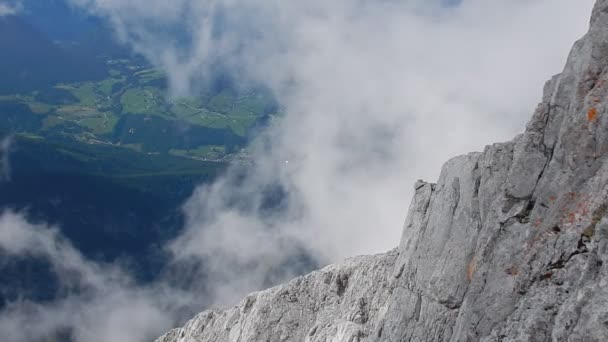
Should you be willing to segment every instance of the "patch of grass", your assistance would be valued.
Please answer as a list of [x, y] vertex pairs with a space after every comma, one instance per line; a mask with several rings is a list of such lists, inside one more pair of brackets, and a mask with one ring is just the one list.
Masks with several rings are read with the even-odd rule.
[[147, 87], [145, 88], [131, 88], [126, 91], [121, 98], [121, 102], [123, 106], [123, 113], [144, 114], [163, 114], [163, 111], [161, 107], [163, 101], [159, 96], [156, 89]]
[[251, 94], [244, 97], [240, 98], [235, 101], [235, 105], [230, 114], [239, 115], [256, 116], [261, 113], [265, 113], [269, 106], [268, 101], [269, 100], [262, 95], [258, 94]]
[[95, 108], [97, 101], [97, 97], [95, 86], [96, 84], [92, 82], [85, 82], [85, 83], [70, 85], [61, 85], [57, 88], [68, 90], [79, 100], [81, 105], [83, 106]]
[[125, 80], [124, 76], [120, 78], [109, 78], [102, 81], [98, 83], [98, 90], [104, 95], [108, 96], [112, 95], [113, 92], [112, 92], [114, 85], [125, 81]]
[[33, 140], [44, 140], [44, 137], [41, 136], [36, 134], [25, 132], [20, 133], [16, 134], [20, 137]]
[[222, 115], [219, 115], [215, 113], [207, 112], [202, 112], [202, 113], [190, 116], [184, 119], [193, 124], [211, 128], [228, 128], [229, 126], [226, 116]]
[[185, 97], [187, 98], [182, 98], [178, 100], [178, 102], [183, 103], [189, 106], [197, 108], [201, 108], [204, 107], [204, 102], [202, 97]]
[[96, 116], [85, 118], [78, 121], [79, 125], [89, 128], [95, 135], [104, 135], [112, 133], [115, 126], [119, 119], [111, 113], [106, 112]]
[[244, 136], [247, 134], [247, 130], [255, 124], [256, 118], [255, 116], [231, 116], [219, 113], [203, 110], [202, 111], [185, 117], [184, 112], [180, 113], [180, 118], [193, 124], [211, 128], [215, 128], [220, 129], [225, 128], [229, 128], [236, 134], [240, 136]]
[[225, 155], [226, 150], [224, 146], [210, 145], [204, 145], [206, 146], [201, 146], [194, 149], [183, 150], [179, 149], [170, 149], [169, 154], [177, 156], [184, 157], [199, 159], [218, 159]]
[[51, 105], [43, 103], [37, 102], [29, 102], [28, 105], [30, 109], [33, 113], [40, 114], [46, 114], [52, 111], [55, 107]]
[[148, 68], [150, 69], [144, 69], [133, 74], [138, 77], [143, 83], [148, 82], [153, 80], [160, 79], [166, 77], [165, 73], [157, 69], [153, 68]]
[[171, 107], [171, 112], [177, 116], [175, 117], [186, 119], [189, 117], [193, 116], [201, 112], [201, 110], [196, 107], [192, 106], [187, 103], [183, 102], [175, 102]]
[[42, 129], [44, 130], [48, 130], [53, 128], [66, 122], [66, 120], [60, 117], [56, 116], [49, 116], [43, 120], [42, 125]]
[[211, 98], [207, 105], [210, 110], [226, 114], [232, 112], [234, 108], [235, 98], [232, 92], [224, 90], [217, 95]]
[[229, 120], [228, 125], [236, 135], [245, 136], [250, 127], [254, 125], [256, 118], [254, 117], [230, 117]]
[[67, 106], [63, 106], [59, 107], [56, 111], [56, 115], [66, 120], [75, 121], [81, 120], [87, 118], [96, 117], [101, 115], [96, 109], [89, 107], [85, 107], [78, 105], [69, 105]]

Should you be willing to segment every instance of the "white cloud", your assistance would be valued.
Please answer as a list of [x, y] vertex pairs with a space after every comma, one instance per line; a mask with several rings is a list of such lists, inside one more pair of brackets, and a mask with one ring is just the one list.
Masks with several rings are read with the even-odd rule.
[[55, 228], [30, 224], [20, 215], [6, 211], [0, 217], [0, 252], [3, 258], [30, 256], [44, 259], [49, 261], [55, 274], [66, 294], [55, 301], [46, 303], [36, 303], [25, 300], [18, 300], [11, 303], [0, 312], [0, 329], [3, 341], [12, 342], [22, 342], [39, 341], [59, 333], [67, 331], [76, 342], [103, 342], [112, 341], [121, 342], [150, 341], [171, 327], [182, 310], [197, 302], [196, 298], [173, 288], [169, 290], [163, 282], [144, 287], [136, 286], [133, 280], [118, 266], [97, 263], [86, 259], [67, 241], [58, 232]]
[[6, 2], [0, 1], [0, 17], [17, 14], [21, 9], [21, 4], [18, 2]]

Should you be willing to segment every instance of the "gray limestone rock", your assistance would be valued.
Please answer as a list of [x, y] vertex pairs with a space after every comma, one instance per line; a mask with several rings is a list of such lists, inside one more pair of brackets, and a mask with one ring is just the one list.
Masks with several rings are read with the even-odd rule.
[[446, 163], [436, 185], [419, 181], [408, 213], [399, 247], [387, 254], [355, 258], [296, 279], [285, 285], [250, 295], [234, 308], [202, 312], [184, 326], [161, 337], [157, 342], [218, 342], [333, 341], [337, 342], [468, 341], [608, 341], [608, 0], [598, 0], [594, 8], [589, 33], [575, 44], [563, 72], [547, 82], [542, 99], [524, 133], [510, 142], [488, 146], [485, 151], [455, 158]]

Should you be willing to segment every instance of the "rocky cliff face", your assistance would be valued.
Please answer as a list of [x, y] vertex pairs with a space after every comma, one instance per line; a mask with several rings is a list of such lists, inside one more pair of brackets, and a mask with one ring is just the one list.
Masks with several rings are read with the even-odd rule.
[[446, 163], [437, 184], [419, 182], [407, 217], [400, 246], [387, 254], [354, 258], [294, 280], [285, 285], [250, 295], [234, 308], [202, 312], [185, 325], [160, 338], [157, 342], [218, 341], [244, 342], [305, 341], [309, 342], [404, 341], [608, 341], [608, 0], [599, 0], [594, 9], [589, 33], [574, 46], [564, 71], [546, 84], [543, 97], [524, 133], [512, 141], [486, 147], [485, 151], [455, 158]]

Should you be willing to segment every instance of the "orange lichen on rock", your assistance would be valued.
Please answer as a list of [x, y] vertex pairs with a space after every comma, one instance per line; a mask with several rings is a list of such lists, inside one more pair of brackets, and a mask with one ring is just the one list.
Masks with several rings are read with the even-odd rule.
[[588, 216], [589, 213], [588, 202], [587, 200], [582, 200], [576, 204], [576, 212], [581, 215], [584, 216]]
[[476, 266], [476, 258], [474, 255], [467, 267], [467, 280], [470, 282], [472, 279], [475, 272]]
[[570, 224], [574, 224], [576, 220], [576, 214], [573, 212], [569, 212], [567, 215], [567, 222]]
[[590, 122], [595, 122], [597, 119], [597, 114], [598, 116], [597, 109], [593, 107], [589, 109], [587, 113], [587, 120]]

